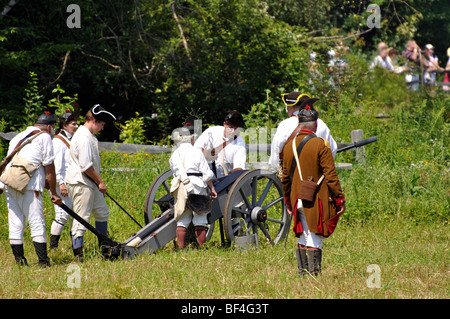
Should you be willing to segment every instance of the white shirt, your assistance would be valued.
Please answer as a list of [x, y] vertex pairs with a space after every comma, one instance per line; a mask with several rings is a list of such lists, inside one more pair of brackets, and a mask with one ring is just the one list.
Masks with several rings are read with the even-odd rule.
[[400, 73], [404, 71], [402, 67], [397, 65], [388, 55], [385, 60], [386, 64], [390, 67], [389, 68], [387, 68], [395, 73]]
[[100, 175], [100, 158], [97, 138], [84, 125], [79, 127], [71, 139], [70, 156], [69, 165], [66, 174], [65, 182], [69, 184], [74, 184], [81, 183], [89, 186], [93, 188], [97, 186], [88, 178], [82, 173], [91, 167], [93, 167], [96, 173]]
[[[234, 139], [216, 155], [218, 159], [215, 159], [216, 171], [218, 179], [228, 174], [226, 174], [223, 166], [225, 166], [226, 172], [229, 173], [235, 168], [245, 169], [246, 161], [246, 146], [243, 138], [239, 135]], [[224, 126], [212, 126], [207, 129], [199, 136], [194, 145], [196, 147], [205, 149], [208, 152], [218, 147], [228, 140], [224, 135]]]
[[[275, 172], [278, 170], [279, 158], [279, 153], [281, 153], [287, 140], [292, 133], [299, 124], [297, 115], [299, 113], [295, 111], [294, 115], [282, 121], [278, 126], [275, 134], [272, 140], [271, 145], [271, 152], [269, 160], [269, 165], [272, 171]], [[317, 121], [317, 129], [315, 135], [324, 139], [329, 142], [333, 157], [334, 159], [337, 149], [337, 144], [331, 135], [330, 131], [326, 124], [319, 118]]]
[[390, 70], [391, 70], [391, 68], [390, 64], [387, 63], [386, 60], [381, 57], [382, 56], [377, 55], [374, 59], [370, 66], [370, 68], [374, 68], [375, 66], [379, 66], [385, 69]]
[[[179, 165], [182, 164], [186, 173], [202, 173], [202, 176], [188, 176], [189, 180], [190, 180], [194, 187], [199, 193], [201, 189], [207, 187], [207, 182], [214, 178], [214, 174], [210, 168], [203, 153], [199, 148], [195, 147], [189, 143], [180, 143], [179, 145], [173, 153], [169, 160], [170, 167], [175, 180], [176, 179], [181, 179], [180, 169]], [[179, 155], [180, 161], [178, 158]]]
[[[58, 138], [53, 138], [52, 142], [54, 150], [54, 161], [56, 177], [57, 184], [63, 184], [65, 180], [66, 172], [69, 165], [70, 157], [70, 150], [65, 143]], [[72, 136], [71, 134], [64, 130], [65, 136], [59, 133], [58, 135], [65, 139], [70, 146], [70, 139]]]
[[[24, 146], [18, 153], [22, 157], [28, 160], [35, 166], [43, 165], [33, 174], [29, 183], [26, 188], [26, 190], [32, 190], [42, 192], [44, 191], [45, 182], [46, 176], [44, 167], [53, 163], [54, 155], [51, 134], [45, 133], [36, 137], [29, 143]], [[22, 132], [16, 135], [9, 143], [8, 155], [14, 150], [20, 140], [21, 140], [31, 132], [39, 129], [33, 126], [28, 127]], [[0, 182], [0, 188], [4, 188], [4, 184]], [[5, 170], [7, 170], [11, 164], [10, 162]]]

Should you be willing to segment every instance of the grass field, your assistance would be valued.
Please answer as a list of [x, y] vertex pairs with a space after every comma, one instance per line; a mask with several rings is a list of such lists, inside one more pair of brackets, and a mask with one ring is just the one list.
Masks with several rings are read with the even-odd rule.
[[[197, 298], [295, 298], [449, 298], [448, 249], [448, 227], [443, 224], [416, 226], [396, 221], [392, 223], [377, 223], [354, 226], [343, 224], [333, 237], [324, 243], [323, 274], [318, 277], [298, 278], [294, 250], [294, 238], [290, 236], [285, 252], [282, 245], [261, 247], [257, 250], [238, 252], [230, 248], [222, 248], [216, 238], [206, 244], [205, 249], [174, 252], [171, 246], [152, 255], [142, 255], [133, 261], [118, 260], [113, 262], [102, 260], [101, 256], [91, 253], [82, 264], [72, 264], [72, 256], [68, 236], [64, 236], [61, 249], [51, 253], [53, 267], [45, 269], [39, 268], [30, 242], [26, 242], [26, 252], [32, 267], [19, 267], [14, 264], [9, 245], [3, 240], [0, 248], [2, 255], [0, 279], [2, 283], [0, 290], [0, 298]], [[79, 276], [79, 288], [71, 288], [75, 272], [72, 265], [76, 265]], [[379, 277], [370, 269], [376, 264], [379, 268]], [[93, 237], [86, 249], [95, 250]]]
[[[257, 250], [243, 252], [221, 247], [218, 226], [211, 240], [201, 250], [193, 249], [176, 253], [172, 243], [153, 255], [141, 255], [135, 260], [104, 261], [97, 251], [97, 239], [88, 232], [85, 239], [85, 263], [75, 264], [73, 260], [68, 230], [64, 230], [59, 249], [50, 253], [52, 268], [39, 269], [28, 230], [26, 232], [25, 251], [31, 267], [19, 267], [15, 265], [8, 241], [7, 217], [5, 200], [3, 195], [0, 201], [1, 212], [0, 227], [1, 280], [0, 298], [224, 298], [410, 298], [449, 298], [448, 237], [449, 229], [447, 221], [437, 220], [430, 222], [418, 223], [410, 219], [396, 216], [390, 218], [374, 216], [368, 223], [348, 218], [342, 219], [335, 234], [324, 242], [323, 272], [320, 277], [309, 277], [301, 279], [297, 276], [295, 253], [295, 238], [289, 234], [286, 251], [283, 244], [262, 246]], [[143, 223], [143, 205], [147, 189], [154, 177], [167, 168], [167, 155], [102, 153], [106, 184], [110, 185], [109, 192], [139, 220]], [[106, 200], [111, 210], [109, 236], [121, 242], [138, 230], [133, 222], [108, 199]], [[46, 195], [45, 202], [45, 212], [48, 228], [53, 217], [53, 209]], [[122, 172], [110, 168], [119, 166], [141, 169]], [[352, 174], [357, 173], [342, 174], [344, 189]], [[75, 288], [74, 277], [79, 279]], [[351, 214], [351, 205], [346, 213]]]
[[[68, 229], [64, 230], [59, 249], [50, 253], [52, 267], [43, 270], [38, 267], [28, 228], [25, 233], [25, 253], [31, 267], [19, 267], [15, 265], [8, 238], [8, 223], [5, 196], [0, 197], [0, 298], [156, 298], [255, 298], [268, 299], [341, 298], [364, 299], [425, 298], [436, 299], [449, 299], [449, 250], [450, 178], [449, 127], [450, 101], [449, 97], [426, 100], [422, 104], [409, 107], [406, 102], [385, 110], [368, 105], [346, 106], [335, 110], [331, 108], [321, 114], [338, 142], [349, 142], [351, 129], [363, 129], [366, 137], [377, 135], [379, 141], [366, 147], [366, 165], [354, 164], [352, 171], [338, 171], [347, 202], [347, 211], [340, 220], [335, 233], [324, 242], [322, 276], [298, 278], [294, 248], [296, 239], [289, 233], [286, 251], [283, 244], [273, 246], [263, 245], [257, 250], [243, 252], [220, 246], [219, 226], [203, 249], [176, 252], [172, 243], [152, 255], [141, 255], [134, 260], [104, 261], [97, 251], [97, 238], [87, 231], [85, 238], [85, 261], [81, 264], [74, 264]], [[106, 153], [102, 152], [102, 174], [111, 195], [142, 224], [145, 197], [150, 184], [161, 173], [169, 168], [168, 155]], [[118, 241], [124, 241], [140, 229], [107, 197], [107, 203], [110, 208], [109, 236]], [[48, 234], [53, 217], [54, 210], [46, 191], [44, 205]], [[336, 161], [353, 161], [352, 151], [337, 154]], [[382, 120], [375, 119], [375, 115], [381, 111], [389, 112], [389, 117]]]

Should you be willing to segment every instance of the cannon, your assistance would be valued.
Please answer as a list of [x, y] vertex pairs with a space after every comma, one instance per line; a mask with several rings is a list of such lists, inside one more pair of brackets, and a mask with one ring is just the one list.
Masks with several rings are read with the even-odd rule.
[[[213, 201], [211, 211], [208, 215], [209, 228], [207, 232], [207, 242], [211, 239], [216, 221], [219, 221], [221, 240], [223, 245], [231, 244], [237, 237], [244, 237], [252, 234], [257, 247], [261, 241], [274, 245], [283, 240], [289, 229], [290, 222], [283, 198], [283, 193], [281, 182], [277, 176], [265, 170], [256, 169], [254, 170], [239, 170], [225, 177], [213, 181], [218, 196]], [[123, 257], [130, 258], [145, 252], [152, 253], [176, 238], [176, 222], [173, 216], [174, 199], [170, 194], [170, 184], [172, 177], [172, 172], [168, 170], [158, 176], [151, 185], [146, 196], [144, 211], [145, 226], [133, 236], [123, 243]]]

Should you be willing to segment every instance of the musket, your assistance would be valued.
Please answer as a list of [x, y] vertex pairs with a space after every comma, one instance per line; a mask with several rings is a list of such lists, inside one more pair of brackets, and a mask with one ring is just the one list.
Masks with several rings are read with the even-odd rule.
[[375, 136], [362, 140], [357, 142], [356, 142], [344, 147], [337, 149], [336, 153], [337, 153], [351, 149], [363, 146], [377, 141], [377, 137]]

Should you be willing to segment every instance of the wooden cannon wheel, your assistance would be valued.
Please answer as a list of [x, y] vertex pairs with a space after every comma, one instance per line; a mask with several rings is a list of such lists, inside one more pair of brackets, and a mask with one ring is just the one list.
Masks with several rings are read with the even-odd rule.
[[223, 212], [224, 212], [224, 231], [226, 238], [229, 243], [233, 242], [236, 236], [240, 236], [252, 233], [258, 235], [258, 231], [264, 235], [258, 239], [260, 243], [265, 241], [271, 244], [276, 244], [283, 240], [289, 230], [290, 224], [290, 219], [285, 206], [283, 192], [281, 182], [278, 177], [267, 171], [259, 169], [255, 169], [242, 174], [233, 184], [229, 191]]
[[[144, 215], [145, 223], [147, 224], [152, 221], [159, 216], [166, 210], [173, 207], [173, 200], [161, 204], [162, 199], [170, 197], [170, 184], [173, 177], [171, 170], [167, 170], [159, 175], [152, 183], [147, 193], [144, 206]], [[163, 207], [164, 211], [162, 211], [161, 206]]]

